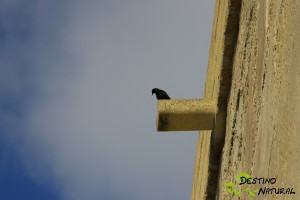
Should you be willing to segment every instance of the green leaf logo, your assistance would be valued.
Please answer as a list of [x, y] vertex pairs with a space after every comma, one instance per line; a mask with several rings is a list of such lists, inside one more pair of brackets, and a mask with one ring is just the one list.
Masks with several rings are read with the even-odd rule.
[[234, 183], [230, 182], [226, 182], [224, 185], [228, 187], [235, 187], [236, 185]]
[[[223, 185], [226, 186], [226, 190], [229, 194], [233, 194], [234, 195], [239, 196], [244, 192], [248, 193], [250, 196], [255, 197], [258, 192], [258, 189], [251, 191], [251, 188], [249, 187], [245, 188], [245, 189], [240, 191], [236, 189], [235, 190], [236, 184], [232, 182], [227, 182]], [[247, 179], [250, 179], [251, 177], [248, 173], [244, 172], [240, 172], [237, 176], [233, 177], [235, 178], [237, 183], [239, 184], [241, 181], [241, 177], [243, 177]]]
[[239, 175], [235, 176], [235, 177], [237, 180], [239, 184], [241, 180], [241, 177], [246, 177], [244, 178], [248, 179], [252, 177], [247, 173], [243, 172], [240, 172]]
[[227, 192], [231, 194], [233, 194], [233, 192], [230, 188], [226, 188]]
[[233, 190], [234, 194], [238, 196], [242, 193], [241, 192], [237, 190]]

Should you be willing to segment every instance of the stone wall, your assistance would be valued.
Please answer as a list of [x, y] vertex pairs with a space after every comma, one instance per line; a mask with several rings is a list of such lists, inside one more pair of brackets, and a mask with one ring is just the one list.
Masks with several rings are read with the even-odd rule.
[[[233, 59], [232, 83], [228, 101], [225, 141], [222, 154], [217, 197], [219, 199], [300, 199], [300, 161], [299, 157], [300, 139], [300, 0], [243, 0], [241, 6], [238, 38]], [[235, 182], [235, 177], [241, 172], [245, 172], [254, 177], [276, 178], [276, 184], [257, 184], [247, 185], [253, 189], [263, 187], [278, 188], [294, 188], [295, 194], [287, 195], [259, 195], [254, 198], [244, 191], [241, 196], [231, 195], [225, 190], [224, 182]], [[238, 190], [246, 189], [246, 185], [237, 186]]]
[[[300, 0], [216, 0], [215, 12], [205, 92], [204, 98], [216, 102], [218, 109], [215, 126], [212, 131], [200, 131], [195, 164], [195, 171], [191, 197], [192, 200], [233, 199], [300, 199], [300, 161], [299, 157], [300, 139]], [[295, 194], [287, 195], [281, 195], [277, 194], [252, 197], [246, 192], [241, 190], [246, 188], [246, 184], [233, 188], [242, 191], [241, 196], [229, 194], [224, 184], [228, 182], [237, 183], [235, 177], [242, 172], [247, 172], [253, 178], [276, 178], [276, 184], [256, 184], [248, 185], [251, 190], [257, 189], [261, 187], [278, 188], [293, 188]]]

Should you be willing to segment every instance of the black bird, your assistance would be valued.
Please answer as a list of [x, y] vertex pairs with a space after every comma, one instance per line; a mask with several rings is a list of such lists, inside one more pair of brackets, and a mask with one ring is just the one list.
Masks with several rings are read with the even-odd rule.
[[156, 96], [156, 97], [158, 100], [163, 99], [171, 99], [166, 92], [157, 88], [153, 88], [152, 90], [152, 94], [153, 96], [153, 92]]

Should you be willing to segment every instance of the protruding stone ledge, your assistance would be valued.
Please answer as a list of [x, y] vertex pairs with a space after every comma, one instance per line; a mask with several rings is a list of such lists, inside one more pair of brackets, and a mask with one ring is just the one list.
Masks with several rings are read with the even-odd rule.
[[215, 124], [216, 104], [211, 101], [203, 99], [179, 99], [175, 100], [159, 100], [158, 103], [157, 127], [157, 131], [187, 131], [208, 130], [212, 130]]

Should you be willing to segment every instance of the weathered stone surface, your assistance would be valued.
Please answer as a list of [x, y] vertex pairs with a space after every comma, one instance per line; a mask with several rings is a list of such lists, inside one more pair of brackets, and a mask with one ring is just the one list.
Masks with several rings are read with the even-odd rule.
[[233, 196], [226, 191], [224, 186], [225, 182], [234, 181], [234, 176], [245, 171], [253, 177], [276, 177], [277, 181], [275, 185], [268, 184], [252, 185], [253, 188], [268, 187], [292, 187], [297, 194], [291, 195], [258, 195], [255, 199], [300, 199], [300, 189], [299, 185], [300, 175], [299, 155], [300, 139], [300, 41], [300, 0], [275, 0], [271, 1], [261, 0], [257, 1], [251, 0], [243, 0], [241, 9], [239, 34], [234, 59], [232, 83], [227, 112], [226, 135], [222, 158], [217, 199], [253, 199], [247, 193], [243, 193], [241, 197]]
[[195, 171], [191, 199], [193, 200], [214, 199], [216, 195], [218, 180], [220, 161], [225, 135], [225, 129], [228, 97], [230, 90], [231, 82], [232, 64], [239, 26], [239, 22], [240, 0], [216, 0], [215, 13], [210, 52], [206, 82], [205, 93], [204, 95], [205, 99], [217, 102], [217, 112], [215, 118], [215, 125], [213, 131], [200, 131], [195, 163]]
[[[206, 85], [205, 99], [218, 100], [218, 113], [226, 110], [217, 121], [217, 125], [213, 131], [200, 131], [195, 164], [195, 171], [191, 200], [217, 199], [300, 199], [300, 161], [299, 157], [300, 139], [300, 0], [216, 0], [215, 14]], [[225, 190], [224, 183], [230, 181], [234, 182], [234, 177], [241, 172], [246, 172], [253, 177], [276, 177], [278, 182], [270, 187], [293, 187], [296, 195], [261, 195], [254, 198], [245, 193], [238, 197], [231, 195]], [[225, 135], [225, 140], [222, 152], [217, 149], [215, 139], [222, 141]], [[227, 124], [222, 125], [224, 116]], [[222, 162], [218, 162], [218, 154]], [[261, 186], [255, 184], [256, 188]]]
[[215, 102], [203, 99], [177, 99], [173, 100], [159, 100], [158, 103], [157, 127], [157, 131], [185, 131], [206, 130], [212, 130], [215, 122], [216, 106]]

